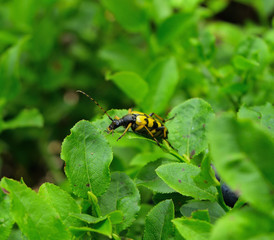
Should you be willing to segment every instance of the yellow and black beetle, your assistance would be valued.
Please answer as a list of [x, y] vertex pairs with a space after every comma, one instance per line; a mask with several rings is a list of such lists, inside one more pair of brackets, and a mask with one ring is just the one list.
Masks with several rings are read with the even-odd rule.
[[165, 120], [156, 114], [152, 113], [148, 114], [136, 111], [128, 110], [128, 114], [120, 118], [117, 116], [113, 119], [96, 101], [87, 94], [80, 90], [76, 91], [85, 95], [93, 101], [108, 117], [112, 121], [107, 129], [108, 133], [112, 132], [118, 127], [122, 126], [126, 129], [121, 136], [117, 140], [117, 141], [123, 137], [127, 131], [131, 128], [133, 132], [140, 134], [146, 137], [154, 139], [156, 143], [160, 146], [159, 141], [164, 140], [170, 145], [167, 140], [168, 131], [164, 124]]

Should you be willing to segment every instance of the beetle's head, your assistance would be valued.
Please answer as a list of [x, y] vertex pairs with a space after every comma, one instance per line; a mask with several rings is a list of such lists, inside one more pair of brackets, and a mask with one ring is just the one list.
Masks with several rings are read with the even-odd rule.
[[120, 125], [119, 121], [116, 119], [114, 119], [107, 129], [108, 133], [113, 132], [113, 130], [119, 127]]

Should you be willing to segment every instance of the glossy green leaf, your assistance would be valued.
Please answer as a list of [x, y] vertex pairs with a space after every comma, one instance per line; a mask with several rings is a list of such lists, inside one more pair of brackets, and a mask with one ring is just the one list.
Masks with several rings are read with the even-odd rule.
[[194, 211], [203, 210], [208, 210], [208, 211], [210, 218], [211, 223], [213, 223], [218, 219], [226, 214], [226, 213], [224, 210], [217, 202], [203, 201], [192, 200], [185, 204], [180, 208], [180, 212], [181, 212], [183, 216], [190, 217]]
[[66, 137], [62, 145], [61, 158], [66, 162], [65, 171], [74, 193], [81, 197], [87, 198], [88, 191], [92, 191], [97, 196], [98, 196], [105, 192], [109, 185], [110, 179], [109, 166], [112, 160], [112, 150], [105, 138], [94, 125], [87, 121], [83, 120], [75, 125], [71, 130], [71, 135]]
[[230, 212], [225, 216], [217, 221], [212, 230], [212, 234], [210, 240], [220, 240], [218, 239], [227, 240], [250, 239], [263, 239], [268, 240], [273, 239], [273, 232], [274, 220], [265, 214], [250, 208], [246, 208], [235, 211]]
[[178, 150], [179, 154], [185, 154], [191, 158], [207, 148], [208, 144], [207, 135], [206, 137], [209, 122], [213, 119], [214, 113], [211, 107], [208, 103], [201, 99], [191, 99], [181, 104], [176, 107], [169, 113], [168, 118], [174, 118], [166, 123], [166, 125], [169, 130], [169, 141], [174, 148]]
[[119, 88], [133, 100], [134, 100], [136, 104], [139, 104], [143, 100], [146, 95], [148, 91], [148, 86], [146, 82], [137, 74], [132, 72], [119, 72], [114, 74], [106, 77], [108, 78], [108, 79], [113, 81]]
[[173, 235], [173, 228], [171, 220], [174, 218], [174, 206], [172, 200], [166, 200], [159, 203], [151, 209], [149, 213], [147, 215], [145, 225], [144, 235], [143, 239], [146, 240], [154, 240], [167, 239]]
[[158, 29], [157, 30], [157, 38], [159, 42], [161, 45], [165, 45], [170, 43], [180, 36], [192, 26], [194, 25], [195, 21], [195, 15], [188, 13], [179, 13], [171, 16], [161, 23]]
[[80, 222], [78, 221], [74, 218], [70, 216], [73, 213], [80, 213], [80, 207], [76, 202], [67, 192], [63, 190], [59, 187], [53, 184], [49, 183], [45, 183], [40, 187], [39, 192], [39, 196], [41, 196], [44, 200], [48, 202], [48, 204], [54, 208], [58, 214], [61, 220], [64, 224], [66, 227], [73, 226], [81, 226]]
[[123, 214], [124, 220], [121, 224], [117, 224], [116, 227], [117, 233], [125, 229], [130, 226], [135, 219], [136, 214], [140, 209], [139, 205], [140, 197], [138, 190], [133, 181], [124, 173], [113, 173], [111, 177], [111, 182], [109, 187], [107, 191], [101, 196], [98, 199], [103, 215], [106, 215], [116, 210], [120, 210]]
[[103, 0], [102, 3], [110, 12], [112, 12], [117, 20], [126, 30], [131, 31], [139, 31], [143, 29], [145, 29], [147, 20], [145, 11], [142, 8], [136, 0], [129, 1], [125, 0], [118, 0], [114, 2], [115, 1], [109, 0]]
[[4, 122], [3, 123], [3, 130], [8, 129], [12, 129], [26, 127], [42, 127], [44, 123], [43, 117], [40, 112], [36, 109], [24, 109], [14, 118], [8, 121]]
[[149, 86], [149, 91], [143, 102], [141, 107], [145, 112], [149, 113], [154, 112], [157, 114], [159, 114], [165, 111], [174, 92], [176, 88], [179, 78], [177, 63], [174, 57], [168, 57], [155, 62], [151, 68], [150, 68], [146, 77], [147, 82]]
[[179, 218], [172, 220], [172, 221], [181, 235], [182, 236], [187, 240], [205, 240], [209, 239], [210, 233], [212, 226], [211, 224], [205, 221], [194, 219]]
[[170, 187], [183, 195], [190, 196], [196, 199], [203, 200], [207, 200], [216, 201], [217, 191], [215, 187], [211, 186], [207, 188], [201, 188], [195, 182], [193, 178], [200, 173], [200, 169], [194, 165], [183, 163], [169, 163], [171, 164], [166, 164], [159, 167], [156, 170], [157, 175]]
[[220, 176], [232, 189], [240, 194], [244, 200], [250, 203], [253, 207], [269, 213], [269, 209], [273, 209], [273, 199], [271, 196], [272, 187], [274, 183], [274, 178], [272, 169], [274, 152], [274, 144], [270, 136], [257, 125], [250, 121], [246, 120], [236, 121], [232, 116], [226, 115], [228, 116], [223, 116], [213, 121], [210, 130], [210, 140], [211, 152], [215, 166]]
[[9, 198], [4, 196], [4, 193], [3, 193], [0, 188], [0, 234], [0, 240], [4, 240], [7, 239], [10, 234], [14, 221], [10, 212], [10, 200]]
[[27, 236], [31, 240], [50, 239], [54, 240], [65, 239], [72, 239], [68, 231], [65, 227], [55, 209], [44, 199], [29, 188], [25, 184], [6, 178], [2, 178], [1, 183], [1, 187], [7, 190], [11, 199], [11, 212], [14, 220], [19, 227], [23, 234]]

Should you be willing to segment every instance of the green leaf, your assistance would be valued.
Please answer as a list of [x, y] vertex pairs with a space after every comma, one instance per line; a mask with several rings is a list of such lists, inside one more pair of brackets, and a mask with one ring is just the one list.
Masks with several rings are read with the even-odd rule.
[[146, 12], [138, 5], [138, 1], [134, 0], [130, 1], [124, 0], [116, 0], [115, 2], [111, 0], [103, 0], [102, 3], [109, 11], [113, 13], [116, 19], [126, 30], [136, 32], [146, 28], [147, 20]]
[[18, 43], [9, 49], [3, 54], [1, 55], [0, 60], [0, 87], [1, 85], [0, 92], [0, 103], [3, 98], [5, 102], [6, 101], [13, 99], [18, 93], [20, 88], [19, 75], [19, 63], [22, 46], [24, 45], [28, 38], [29, 37], [25, 37], [18, 41]]
[[96, 196], [102, 195], [109, 185], [110, 179], [109, 166], [112, 160], [112, 150], [104, 136], [102, 136], [96, 127], [88, 121], [82, 120], [77, 123], [71, 130], [71, 134], [63, 141], [61, 153], [61, 158], [66, 162], [65, 171], [74, 193], [78, 196], [87, 198], [88, 194], [88, 191], [92, 191]]
[[273, 232], [274, 220], [265, 214], [263, 213], [247, 207], [244, 208], [237, 211], [232, 211], [217, 221], [212, 230], [211, 240], [220, 240], [218, 239], [227, 240], [250, 239], [273, 239]]
[[146, 82], [137, 74], [132, 72], [118, 72], [113, 75], [107, 76], [107, 79], [113, 80], [115, 84], [125, 93], [132, 99], [134, 100], [136, 104], [140, 104], [146, 95], [148, 91], [148, 86]]
[[4, 122], [3, 123], [3, 130], [8, 129], [12, 129], [24, 127], [43, 127], [44, 121], [43, 122], [43, 117], [37, 109], [24, 109], [14, 118], [8, 121]]
[[172, 221], [181, 235], [187, 240], [208, 240], [210, 235], [210, 233], [212, 226], [211, 224], [205, 221], [203, 221], [195, 219], [178, 218], [173, 220]]
[[100, 217], [95, 217], [88, 214], [80, 213], [70, 213], [70, 216], [74, 218], [76, 218], [80, 220], [89, 224], [92, 224], [100, 222], [106, 219], [107, 217], [108, 216]]
[[156, 240], [167, 239], [173, 235], [173, 227], [171, 221], [174, 217], [174, 206], [172, 200], [166, 200], [159, 203], [151, 209], [146, 218], [145, 225], [144, 237], [142, 238], [145, 240]]
[[80, 214], [80, 208], [78, 204], [76, 202], [67, 192], [63, 190], [59, 187], [53, 184], [49, 183], [45, 183], [40, 187], [39, 192], [39, 194], [43, 199], [47, 201], [47, 203], [55, 209], [64, 225], [67, 227], [72, 226], [79, 226], [81, 225], [79, 221], [75, 220], [76, 219], [70, 216], [70, 215], [74, 213], [75, 214]]
[[212, 58], [215, 52], [215, 39], [214, 35], [207, 30], [202, 29], [204, 30], [200, 31], [199, 36], [198, 49], [200, 57], [205, 60], [208, 60]]
[[[262, 70], [266, 65], [269, 61], [270, 55], [268, 47], [264, 40], [258, 37], [248, 37], [248, 38], [241, 42], [238, 47], [236, 53], [237, 55], [241, 55], [243, 57], [242, 58], [237, 57], [236, 63], [236, 67], [238, 67], [241, 69], [250, 69], [252, 64], [253, 66], [253, 71], [255, 71]], [[259, 64], [259, 65], [260, 66], [256, 67], [255, 66]]]
[[192, 214], [193, 219], [196, 219], [208, 222], [210, 222], [210, 218], [208, 209], [204, 209], [206, 210], [201, 210], [193, 211]]
[[233, 65], [239, 70], [248, 70], [253, 68], [254, 67], [260, 66], [258, 65], [260, 64], [256, 61], [252, 59], [248, 59], [240, 55], [236, 55], [235, 57], [234, 55], [233, 61]]
[[125, 71], [134, 72], [141, 76], [145, 75], [144, 74], [144, 70], [148, 65], [149, 57], [147, 54], [146, 49], [138, 48], [127, 39], [120, 39], [119, 41], [113, 42], [107, 45], [102, 47], [99, 51], [99, 57], [108, 62], [111, 66], [111, 70], [120, 71]]
[[194, 179], [195, 182], [202, 188], [207, 188], [210, 186], [219, 186], [220, 184], [217, 179], [216, 179], [214, 170], [211, 167], [211, 162], [209, 156], [207, 155], [202, 161], [201, 165], [200, 169], [201, 168], [200, 174], [197, 175]]
[[126, 228], [131, 225], [135, 218], [136, 213], [138, 212], [140, 208], [139, 206], [140, 196], [137, 188], [132, 180], [124, 173], [112, 173], [111, 178], [111, 182], [109, 187], [107, 191], [101, 196], [98, 199], [103, 215], [106, 215], [116, 210], [120, 210], [123, 214], [125, 220], [120, 224], [116, 225], [117, 234], [118, 233]]
[[77, 236], [79, 236], [84, 233], [89, 232], [94, 232], [102, 234], [110, 238], [111, 238], [112, 230], [112, 226], [111, 221], [107, 218], [94, 224], [90, 225], [90, 227], [71, 227], [69, 228], [71, 232]]
[[4, 196], [4, 195], [0, 188], [0, 234], [0, 240], [4, 240], [7, 239], [10, 234], [14, 221], [11, 214], [10, 209], [10, 200], [9, 198]]
[[246, 119], [251, 119], [261, 124], [271, 135], [274, 139], [274, 107], [269, 103], [267, 103], [263, 106], [258, 106], [248, 107], [242, 106], [237, 114], [238, 118], [241, 119], [248, 118]]
[[137, 185], [141, 185], [155, 192], [166, 193], [170, 193], [175, 191], [167, 185], [160, 177], [156, 174], [155, 169], [162, 165], [163, 161], [160, 159], [159, 160], [149, 163], [141, 169], [137, 176], [135, 181]]
[[210, 139], [211, 153], [217, 170], [221, 177], [232, 189], [240, 194], [244, 200], [250, 203], [253, 207], [269, 213], [269, 209], [273, 209], [273, 200], [271, 196], [271, 187], [274, 183], [274, 178], [272, 169], [274, 152], [274, 144], [270, 136], [257, 125], [249, 120], [241, 120], [237, 121], [231, 116], [225, 115], [212, 122], [210, 129]]
[[222, 207], [216, 202], [204, 201], [200, 201], [192, 200], [185, 204], [180, 208], [180, 211], [183, 216], [190, 217], [194, 211], [201, 210], [208, 210], [208, 211], [210, 218], [211, 223], [213, 223], [218, 219], [224, 215], [226, 214], [226, 213]]
[[193, 27], [194, 24], [196, 19], [195, 15], [190, 13], [177, 13], [179, 14], [174, 14], [161, 23], [157, 31], [157, 38], [160, 44], [163, 45], [169, 44], [185, 32], [191, 27]]
[[197, 185], [193, 179], [196, 176], [200, 173], [200, 169], [196, 166], [184, 163], [169, 163], [171, 164], [166, 164], [159, 167], [156, 170], [157, 175], [167, 183], [170, 187], [183, 195], [190, 196], [196, 199], [205, 200], [216, 201], [217, 192], [216, 188], [212, 186], [207, 188], [201, 188]]
[[150, 153], [152, 152], [146, 152], [140, 153], [134, 156], [134, 157], [131, 161], [130, 165], [133, 166], [137, 166], [142, 167], [149, 163], [149, 162], [153, 162], [157, 160], [157, 159], [164, 158], [170, 159], [170, 158], [174, 159], [171, 155], [162, 151], [160, 152], [156, 152]]
[[1, 187], [7, 190], [9, 193], [11, 201], [11, 211], [13, 218], [19, 227], [23, 234], [27, 236], [31, 240], [50, 239], [55, 240], [64, 239], [71, 239], [69, 232], [66, 229], [64, 224], [63, 224], [54, 208], [48, 204], [48, 202], [29, 188], [24, 184], [7, 178], [2, 178], [1, 183]]
[[149, 91], [142, 104], [142, 108], [148, 113], [154, 112], [159, 114], [165, 111], [174, 92], [177, 85], [179, 79], [179, 75], [176, 61], [174, 57], [169, 57], [167, 58], [161, 59], [154, 64], [153, 64], [148, 73], [146, 77], [147, 82], [149, 86]]
[[118, 224], [123, 222], [123, 215], [122, 211], [118, 210], [117, 210], [115, 211], [114, 211], [110, 213], [107, 215], [109, 218], [112, 224]]
[[207, 148], [208, 144], [207, 136], [206, 135], [209, 122], [213, 119], [214, 113], [211, 107], [208, 103], [201, 99], [191, 99], [181, 104], [176, 107], [169, 113], [168, 118], [174, 118], [166, 123], [166, 125], [169, 130], [169, 141], [174, 148], [177, 149], [180, 155], [186, 154], [190, 158], [199, 154], [199, 153]]

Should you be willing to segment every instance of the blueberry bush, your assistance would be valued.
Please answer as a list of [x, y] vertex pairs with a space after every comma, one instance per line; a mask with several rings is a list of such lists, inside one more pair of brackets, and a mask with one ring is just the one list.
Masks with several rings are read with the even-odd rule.
[[[105, 0], [99, 1], [77, 0], [0, 0], [0, 173], [0, 240], [75, 239], [134, 239], [155, 240], [159, 239], [192, 240], [274, 239], [274, 180], [273, 167], [274, 145], [274, 17], [274, 2], [266, 0], [218, 0], [130, 0]], [[76, 93], [77, 88], [85, 91], [99, 102], [112, 118], [125, 116], [130, 108], [147, 113], [154, 112], [168, 120], [166, 124], [170, 145], [163, 141], [160, 147], [153, 140], [129, 131], [120, 141], [115, 140], [125, 131], [122, 127], [109, 134], [105, 131], [111, 121], [96, 105], [83, 96]]]

